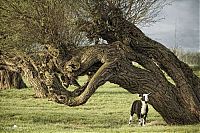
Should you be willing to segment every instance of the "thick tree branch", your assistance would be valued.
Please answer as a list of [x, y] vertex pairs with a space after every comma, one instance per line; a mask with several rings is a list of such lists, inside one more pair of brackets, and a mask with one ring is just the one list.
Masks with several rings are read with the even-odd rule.
[[[182, 62], [169, 50], [161, 44], [145, 36], [145, 34], [133, 24], [128, 21], [121, 15], [119, 15], [120, 9], [112, 6], [110, 7], [106, 7], [110, 12], [105, 11], [97, 5], [96, 8], [99, 12], [100, 17], [93, 22], [99, 22], [89, 26], [99, 27], [98, 28], [97, 32], [93, 31], [94, 28], [91, 28], [92, 33], [96, 35], [101, 37], [109, 42], [118, 41], [125, 42], [128, 38], [129, 42], [129, 46], [136, 52], [146, 56], [152, 60], [163, 70], [172, 78], [176, 86], [176, 92], [178, 92], [178, 96], [181, 102], [180, 103], [191, 111], [199, 117], [200, 103], [200, 80], [194, 75], [189, 66]], [[87, 33], [91, 33], [89, 29], [91, 29], [87, 27]], [[195, 109], [198, 112], [194, 112]], [[187, 77], [194, 77], [190, 78]]]

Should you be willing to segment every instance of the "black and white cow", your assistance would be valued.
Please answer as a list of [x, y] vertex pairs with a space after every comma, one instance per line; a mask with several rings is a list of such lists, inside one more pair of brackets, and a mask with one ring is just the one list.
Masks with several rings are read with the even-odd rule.
[[139, 125], [144, 126], [145, 126], [147, 114], [148, 112], [148, 106], [147, 101], [148, 103], [148, 97], [150, 93], [148, 94], [139, 94], [139, 97], [141, 97], [141, 100], [137, 100], [133, 102], [132, 106], [131, 111], [129, 122], [129, 126], [130, 125], [132, 120], [133, 120], [133, 117], [134, 113], [137, 114], [138, 119], [139, 121]]

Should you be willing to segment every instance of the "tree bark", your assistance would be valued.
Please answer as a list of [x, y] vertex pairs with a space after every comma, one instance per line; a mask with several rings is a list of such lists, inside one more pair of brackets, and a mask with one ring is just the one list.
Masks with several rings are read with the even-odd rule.
[[[69, 70], [74, 69], [68, 67], [73, 66], [77, 69], [72, 70], [71, 75], [76, 76], [84, 74], [82, 73], [87, 73], [87, 71], [96, 70], [91, 67], [100, 62], [103, 64], [99, 68], [91, 79], [83, 92], [79, 96], [73, 97], [68, 97], [68, 99], [63, 100], [63, 103], [70, 106], [77, 106], [85, 103], [89, 99], [99, 86], [103, 84], [107, 81], [120, 85], [123, 88], [132, 93], [147, 93], [151, 92], [152, 94], [150, 97], [150, 102], [153, 106], [161, 115], [167, 123], [172, 124], [190, 124], [199, 122], [199, 115], [198, 110], [192, 110], [184, 105], [183, 107], [183, 99], [180, 99], [178, 92], [177, 87], [168, 81], [162, 72], [159, 66], [154, 63], [153, 64], [153, 60], [132, 50], [130, 46], [126, 46], [120, 42], [116, 42], [111, 45], [104, 45], [87, 47], [87, 49], [83, 50], [80, 54], [73, 58], [68, 62], [67, 62], [65, 67]], [[145, 68], [143, 69], [132, 66], [132, 61], [140, 63]]]
[[24, 56], [24, 57], [16, 55], [17, 56], [11, 55], [3, 55], [2, 53], [0, 60], [1, 58], [0, 67], [2, 68], [1, 75], [1, 85], [4, 85], [4, 88], [9, 88], [13, 87], [14, 88], [18, 88], [27, 87], [23, 81], [21, 75], [23, 75], [27, 80], [31, 87], [33, 87], [35, 91], [35, 97], [44, 98], [48, 96], [48, 93], [47, 88], [45, 84], [40, 77], [40, 74], [36, 66], [33, 65], [33, 62], [30, 62], [30, 60], [26, 58], [29, 58]]
[[[118, 84], [125, 89], [132, 93], [147, 93], [151, 92], [150, 103], [162, 116], [168, 124], [191, 124], [200, 122], [200, 99], [199, 101], [200, 82], [199, 78], [194, 74], [187, 64], [180, 61], [171, 51], [161, 44], [149, 38], [138, 28], [135, 25], [124, 19], [120, 10], [114, 7], [110, 7], [110, 12], [103, 10], [97, 6], [95, 9], [99, 12], [100, 17], [91, 23], [87, 23], [81, 27], [81, 30], [88, 33], [88, 38], [101, 37], [109, 43], [108, 45], [103, 45], [87, 47], [85, 51], [81, 52], [77, 56], [72, 58], [66, 65], [67, 71], [71, 72], [71, 76], [78, 76], [91, 71], [93, 66], [97, 64], [104, 64], [98, 68], [100, 69], [93, 69], [94, 74], [88, 84], [80, 95], [73, 97], [67, 97], [62, 103], [72, 106], [80, 105], [85, 103], [96, 90], [101, 85], [108, 81]], [[144, 67], [144, 69], [139, 69], [132, 66], [132, 61], [135, 61]], [[173, 81], [174, 85], [168, 81], [164, 75], [163, 70]], [[119, 41], [124, 43], [116, 42], [114, 41]]]
[[[198, 123], [200, 120], [200, 80], [192, 71], [188, 65], [178, 59], [171, 51], [161, 44], [149, 38], [138, 28], [135, 25], [123, 18], [123, 14], [120, 9], [116, 8], [112, 5], [108, 5], [108, 10], [102, 10], [102, 6], [106, 5], [96, 5], [95, 9], [98, 13], [99, 17], [95, 18], [92, 23], [89, 22], [81, 27], [81, 30], [87, 32], [89, 38], [93, 38], [94, 36], [98, 36], [110, 43], [117, 41], [121, 41], [133, 51], [133, 53], [137, 53], [137, 58], [136, 62], [143, 66], [147, 70], [151, 72], [151, 73], [145, 75], [148, 77], [152, 74], [154, 75], [151, 77], [160, 77], [158, 78], [151, 78], [155, 80], [148, 83], [149, 87], [152, 83], [156, 86], [150, 87], [152, 92], [154, 92], [150, 98], [150, 102], [153, 106], [163, 117], [167, 123], [172, 124], [183, 124]], [[169, 76], [170, 76], [174, 83], [173, 85], [168, 82], [164, 76], [162, 70]], [[122, 84], [124, 89], [130, 84], [132, 84], [127, 82]], [[121, 78], [122, 77], [126, 77], [128, 71], [121, 74]], [[118, 84], [123, 81], [123, 78], [121, 80], [115, 81]], [[149, 88], [145, 86], [144, 91], [149, 90]], [[139, 76], [143, 81], [146, 77]], [[132, 91], [128, 90], [133, 93], [139, 92], [137, 91]], [[137, 71], [128, 76], [134, 75]], [[139, 81], [134, 84], [141, 84]], [[128, 79], [124, 78], [124, 81], [128, 81]], [[132, 71], [127, 67], [126, 70]], [[135, 82], [134, 78], [133, 79], [131, 82]], [[87, 25], [87, 28], [83, 27]], [[137, 88], [141, 88], [139, 85]]]
[[27, 62], [26, 65], [23, 66], [22, 69], [25, 74], [24, 74], [31, 87], [33, 87], [33, 88], [35, 92], [35, 96], [33, 97], [38, 98], [44, 98], [48, 97], [48, 89], [46, 85], [43, 80], [39, 77], [40, 75], [38, 74], [40, 74], [33, 65], [29, 62]]

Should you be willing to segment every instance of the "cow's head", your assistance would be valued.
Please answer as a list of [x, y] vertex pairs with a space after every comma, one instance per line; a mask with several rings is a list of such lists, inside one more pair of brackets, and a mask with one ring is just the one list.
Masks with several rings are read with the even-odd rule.
[[149, 99], [148, 96], [152, 93], [147, 93], [149, 94], [139, 94], [139, 97], [141, 97], [141, 100], [146, 102], [150, 100]]

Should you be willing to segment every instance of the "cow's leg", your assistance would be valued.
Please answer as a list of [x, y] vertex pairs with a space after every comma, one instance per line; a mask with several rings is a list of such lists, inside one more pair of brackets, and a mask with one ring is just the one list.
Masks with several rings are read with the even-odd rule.
[[143, 126], [145, 126], [146, 122], [147, 115], [148, 114], [144, 115], [144, 119]]
[[138, 122], [138, 124], [142, 126], [142, 119], [143, 119], [141, 114], [137, 114], [139, 124]]
[[129, 125], [130, 125], [133, 119], [134, 112], [133, 114], [131, 113], [129, 120]]

